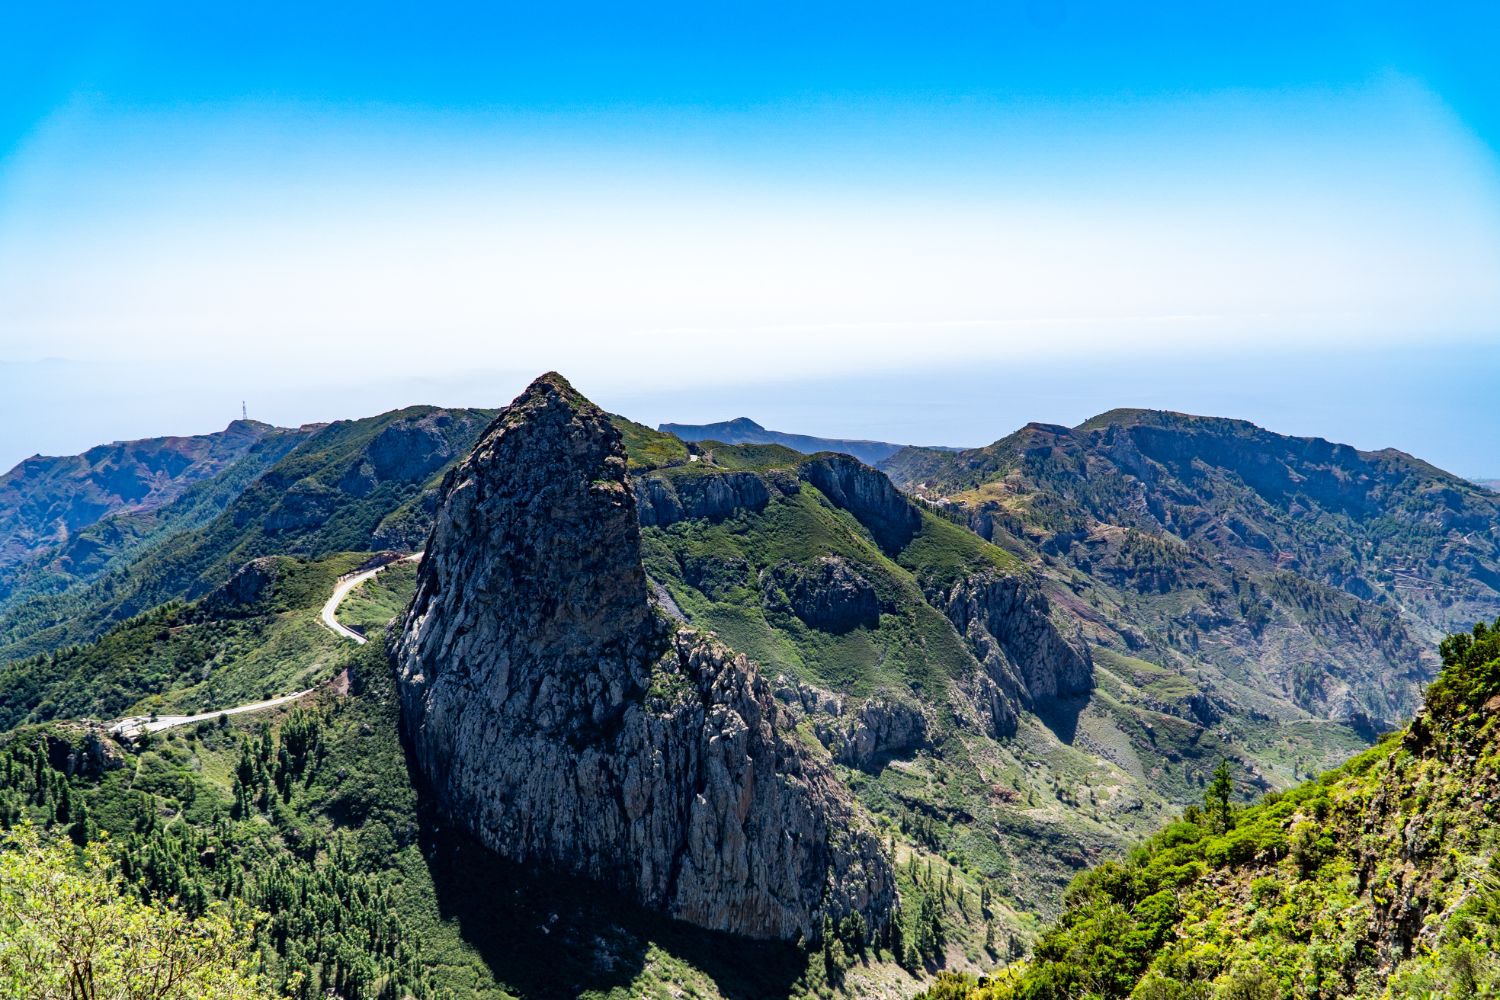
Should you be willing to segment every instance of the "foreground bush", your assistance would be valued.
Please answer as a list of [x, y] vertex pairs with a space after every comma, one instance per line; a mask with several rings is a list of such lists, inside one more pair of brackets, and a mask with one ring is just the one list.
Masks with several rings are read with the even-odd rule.
[[126, 894], [119, 872], [106, 848], [96, 842], [77, 852], [69, 842], [43, 844], [30, 826], [23, 826], [0, 839], [0, 997], [28, 1000], [256, 1000], [272, 996], [252, 970], [245, 939], [228, 916], [214, 911], [193, 919], [171, 907], [144, 903], [134, 894]]

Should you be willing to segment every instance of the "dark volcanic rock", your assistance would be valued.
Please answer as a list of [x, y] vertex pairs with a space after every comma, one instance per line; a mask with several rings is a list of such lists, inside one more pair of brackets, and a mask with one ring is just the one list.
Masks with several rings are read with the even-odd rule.
[[324, 525], [343, 500], [339, 491], [310, 480], [295, 484], [283, 493], [279, 503], [265, 516], [264, 525], [267, 532], [273, 534], [304, 531]]
[[815, 458], [803, 464], [800, 475], [842, 509], [849, 511], [871, 534], [878, 545], [889, 554], [904, 547], [921, 527], [921, 514], [886, 476], [851, 458], [841, 455], [827, 455]]
[[108, 771], [119, 769], [127, 763], [127, 757], [121, 746], [100, 723], [93, 722], [66, 722], [54, 724], [43, 734], [49, 765], [69, 776], [80, 775], [96, 779]]
[[517, 861], [544, 864], [611, 884], [647, 905], [699, 925], [759, 937], [815, 937], [825, 921], [858, 911], [872, 928], [885, 924], [895, 900], [893, 874], [843, 786], [786, 733], [774, 699], [751, 662], [691, 629], [675, 630], [652, 612], [640, 556], [636, 506], [618, 433], [603, 414], [556, 375], [543, 376], [493, 422], [468, 458], [449, 474], [404, 629], [392, 640], [407, 727], [418, 766], [443, 810], [494, 850]]
[[643, 526], [667, 526], [685, 519], [705, 519], [711, 522], [720, 522], [742, 510], [762, 511], [770, 500], [770, 492], [761, 477], [751, 472], [706, 472], [674, 476], [650, 475], [635, 481], [635, 491], [640, 521]]
[[944, 612], [969, 645], [984, 672], [973, 680], [970, 693], [989, 716], [997, 733], [1008, 734], [1015, 730], [1018, 708], [1032, 709], [1043, 702], [1089, 691], [1093, 682], [1092, 664], [1086, 652], [1064, 639], [1051, 619], [1048, 601], [1039, 588], [1024, 576], [988, 573], [961, 580], [945, 593], [930, 594], [929, 600]]
[[860, 626], [875, 627], [879, 625], [880, 603], [874, 587], [839, 556], [825, 556], [811, 566], [790, 562], [779, 563], [765, 572], [761, 581], [764, 601], [769, 608], [789, 610], [808, 625], [828, 632], [843, 633]]

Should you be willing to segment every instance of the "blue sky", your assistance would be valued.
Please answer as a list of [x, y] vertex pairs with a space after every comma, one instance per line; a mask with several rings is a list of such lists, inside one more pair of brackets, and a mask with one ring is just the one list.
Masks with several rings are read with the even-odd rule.
[[419, 401], [502, 404], [535, 372], [556, 367], [602, 401], [644, 419], [714, 420], [744, 413], [787, 429], [977, 445], [1032, 419], [1071, 423], [1117, 405], [1150, 405], [1247, 417], [1279, 430], [1407, 449], [1467, 475], [1498, 475], [1500, 360], [1500, 85], [1489, 48], [1500, 33], [1500, 6], [1359, 4], [1159, 5], [1018, 2], [944, 5], [259, 5], [245, 12], [186, 5], [14, 5], [0, 14], [0, 396], [17, 409], [0, 423], [0, 464], [120, 437], [213, 429], [249, 398], [253, 414], [281, 423], [349, 416]]

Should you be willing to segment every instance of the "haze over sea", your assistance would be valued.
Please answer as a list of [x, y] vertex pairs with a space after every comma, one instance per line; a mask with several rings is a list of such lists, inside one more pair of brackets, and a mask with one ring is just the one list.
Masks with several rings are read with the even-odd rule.
[[1168, 4], [1148, 13], [1101, 4], [827, 8], [570, 5], [569, 10], [478, 9], [438, 19], [414, 7], [319, 11], [274, 2], [246, 11], [98, 7], [60, 24], [37, 9], [8, 12], [0, 40], [0, 282], [0, 468], [34, 452], [72, 452], [111, 438], [215, 430], [240, 412], [281, 424], [354, 416], [415, 402], [502, 404], [537, 371], [560, 368], [600, 402], [643, 419], [697, 421], [747, 415], [782, 430], [964, 445], [985, 443], [1030, 420], [1072, 423], [1114, 406], [1151, 406], [1249, 418], [1276, 430], [1407, 450], [1467, 476], [1497, 475], [1500, 377], [1500, 103], [1487, 49], [1500, 24], [1493, 5], [1451, 4], [1416, 21], [1399, 5], [1273, 4], [1229, 12]]

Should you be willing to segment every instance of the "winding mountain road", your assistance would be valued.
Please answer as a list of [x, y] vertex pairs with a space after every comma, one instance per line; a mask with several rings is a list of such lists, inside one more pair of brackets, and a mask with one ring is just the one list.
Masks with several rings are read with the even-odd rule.
[[[221, 716], [234, 715], [268, 710], [296, 700], [314, 691], [316, 687], [236, 707], [191, 715], [168, 715], [153, 717], [128, 717], [109, 724], [109, 732], [124, 739], [133, 739], [141, 735], [217, 719]], [[336, 616], [338, 607], [353, 590], [391, 566], [401, 562], [417, 562], [423, 555], [419, 552], [396, 559], [371, 569], [340, 578], [320, 613], [320, 622], [336, 634], [363, 645], [368, 642], [367, 637], [339, 622]]]
[[260, 711], [280, 706], [302, 697], [316, 688], [309, 689], [258, 702], [226, 709], [193, 715], [168, 715], [154, 717], [129, 717], [110, 724], [109, 731], [113, 734], [130, 739], [146, 733], [153, 733], [200, 722], [216, 720], [220, 715], [232, 715]]
[[359, 644], [364, 644], [369, 640], [363, 635], [337, 621], [336, 613], [339, 606], [352, 590], [371, 579], [390, 566], [400, 562], [415, 562], [421, 559], [422, 553], [418, 552], [384, 564], [369, 570], [342, 578], [336, 585], [329, 599], [323, 606], [320, 617], [321, 622], [334, 633], [350, 639]]

